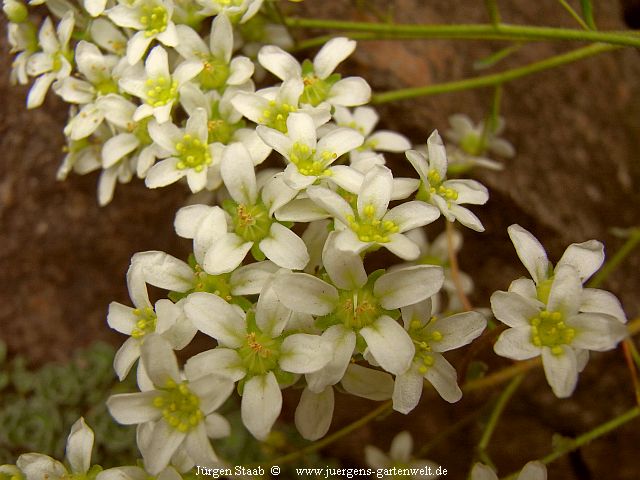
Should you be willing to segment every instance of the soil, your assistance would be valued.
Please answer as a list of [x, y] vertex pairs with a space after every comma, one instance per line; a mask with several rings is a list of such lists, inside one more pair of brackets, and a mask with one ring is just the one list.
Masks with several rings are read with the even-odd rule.
[[[173, 233], [173, 212], [189, 198], [183, 185], [148, 191], [140, 180], [118, 186], [113, 203], [101, 209], [96, 201], [96, 174], [56, 181], [56, 171], [63, 156], [61, 128], [66, 119], [66, 106], [51, 94], [42, 108], [26, 111], [26, 88], [9, 84], [10, 57], [2, 23], [0, 147], [0, 338], [9, 345], [9, 355], [26, 355], [35, 365], [69, 358], [73, 350], [101, 338], [117, 345], [124, 339], [109, 330], [105, 321], [109, 301], [129, 303], [124, 276], [133, 252], [158, 249], [184, 258], [191, 246]], [[486, 206], [475, 209], [487, 229], [483, 235], [464, 230], [465, 243], [460, 257], [461, 268], [472, 275], [476, 284], [473, 305], [487, 307], [489, 295], [524, 273], [506, 233], [507, 226], [517, 222], [539, 237], [554, 260], [568, 244], [594, 238], [604, 241], [609, 256], [624, 243], [611, 230], [640, 225], [640, 83], [640, 57], [636, 49], [626, 48], [511, 82], [504, 87], [501, 114], [508, 120], [505, 135], [518, 152], [502, 172], [478, 171], [473, 174], [490, 188], [491, 198]], [[553, 435], [575, 436], [634, 406], [633, 391], [621, 351], [593, 355], [572, 398], [558, 401], [551, 393], [540, 370], [528, 375], [507, 409], [488, 451], [504, 475], [549, 452]], [[499, 42], [417, 40], [397, 42], [360, 42], [357, 51], [341, 68], [342, 74], [363, 75], [377, 92], [461, 79], [522, 65], [581, 46], [573, 43], [538, 43], [526, 45], [490, 70], [476, 71], [471, 65], [505, 45]], [[362, 465], [362, 447], [370, 442], [387, 450], [393, 433], [407, 428], [421, 445], [459, 419], [484, 405], [496, 392], [470, 394], [453, 407], [433, 395], [423, 399], [417, 411], [406, 417], [396, 413], [360, 429], [325, 451], [347, 464]], [[396, 22], [442, 24], [487, 22], [482, 2], [439, 0], [360, 1], [337, 1], [284, 5], [302, 16], [371, 21], [394, 17]], [[480, 121], [490, 107], [492, 90], [485, 89], [380, 105], [381, 127], [404, 132], [415, 144], [424, 143], [432, 129], [446, 130], [449, 115], [463, 112]], [[638, 479], [637, 446], [640, 442], [640, 430], [636, 421], [552, 464], [549, 479]], [[481, 432], [475, 422], [429, 452], [429, 457], [449, 470], [448, 478], [463, 478]], [[553, 0], [535, 1], [500, 2], [507, 23], [575, 27], [572, 18]], [[636, 250], [602, 285], [619, 296], [630, 319], [640, 314], [640, 253]], [[333, 429], [346, 424], [375, 407], [372, 403], [339, 395]], [[617, 2], [593, 2], [598, 27], [603, 30], [625, 29]], [[509, 364], [492, 356], [489, 348], [481, 354], [494, 369]], [[285, 418], [290, 418], [297, 399], [295, 394], [287, 394]], [[409, 174], [407, 163], [397, 156], [394, 171]], [[298, 39], [315, 33], [298, 31]], [[462, 354], [450, 357], [455, 365]]]

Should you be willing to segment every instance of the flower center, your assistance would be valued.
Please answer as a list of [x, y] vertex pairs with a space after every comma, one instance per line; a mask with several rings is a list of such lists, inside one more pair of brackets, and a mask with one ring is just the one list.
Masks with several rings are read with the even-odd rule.
[[142, 309], [134, 309], [133, 313], [137, 318], [136, 325], [131, 334], [132, 338], [140, 339], [149, 333], [156, 332], [157, 316], [151, 307], [146, 307]]
[[476, 156], [480, 155], [484, 152], [485, 148], [485, 142], [481, 136], [474, 133], [467, 133], [461, 141], [459, 147], [465, 152], [471, 155]]
[[[250, 330], [245, 337], [245, 342], [237, 351], [249, 376], [262, 375], [277, 368], [277, 364], [280, 353], [281, 340], [271, 338], [261, 332], [257, 327], [249, 327]], [[247, 322], [250, 324], [254, 322]]]
[[262, 112], [262, 117], [260, 118], [260, 122], [283, 133], [287, 133], [286, 121], [290, 112], [294, 112], [298, 109], [296, 106], [284, 103], [277, 103], [274, 101], [270, 101], [267, 109]]
[[376, 298], [370, 290], [366, 289], [361, 289], [353, 291], [343, 291], [340, 293], [338, 306], [335, 312], [337, 319], [348, 328], [358, 331], [376, 321], [382, 313], [381, 309]]
[[201, 172], [207, 165], [211, 164], [212, 160], [208, 147], [209, 146], [198, 139], [189, 134], [185, 134], [182, 139], [182, 140], [176, 143], [175, 147], [178, 153], [179, 162], [175, 166], [181, 170], [188, 168], [192, 168], [197, 172]]
[[317, 157], [315, 149], [311, 149], [308, 145], [299, 142], [295, 142], [290, 153], [290, 160], [297, 168], [302, 175], [311, 176], [329, 175], [332, 173], [325, 168], [338, 157], [336, 154], [328, 151], [324, 151]]
[[129, 132], [134, 134], [139, 141], [141, 145], [149, 145], [153, 142], [148, 132], [148, 124], [152, 117], [146, 117], [137, 122], [131, 122], [127, 124], [127, 129]]
[[454, 189], [445, 187], [442, 183], [444, 180], [436, 169], [432, 169], [427, 173], [428, 186], [423, 182], [421, 182], [416, 197], [417, 200], [428, 202], [432, 195], [438, 195], [450, 202], [458, 199], [458, 192]]
[[204, 89], [211, 90], [217, 89], [225, 86], [226, 81], [229, 76], [230, 71], [228, 66], [224, 60], [221, 60], [214, 57], [208, 57], [203, 63], [204, 67], [198, 77], [201, 85]]
[[273, 221], [270, 216], [267, 207], [260, 203], [254, 205], [236, 204], [235, 209], [230, 212], [231, 214], [235, 232], [246, 241], [259, 242], [268, 235]]
[[408, 332], [416, 348], [416, 352], [414, 356], [414, 362], [418, 363], [418, 369], [420, 373], [424, 374], [434, 365], [435, 361], [433, 357], [431, 343], [441, 341], [443, 337], [442, 333], [436, 330], [427, 331], [426, 327], [436, 321], [436, 317], [431, 317], [428, 323], [424, 324], [417, 320], [413, 320], [410, 324]]
[[178, 82], [162, 76], [154, 79], [149, 78], [146, 82], [147, 90], [146, 92], [147, 96], [147, 103], [154, 107], [158, 107], [163, 106], [177, 99]]
[[99, 95], [106, 95], [112, 93], [118, 93], [119, 91], [117, 83], [113, 78], [106, 78], [94, 86]]
[[146, 37], [151, 37], [163, 32], [167, 28], [168, 22], [168, 14], [167, 10], [164, 6], [155, 4], [148, 4], [141, 7], [139, 20], [144, 27]]
[[530, 319], [531, 329], [531, 340], [533, 344], [539, 347], [545, 346], [550, 347], [553, 354], [560, 355], [563, 353], [562, 345], [570, 344], [575, 336], [575, 329], [567, 326], [564, 322], [564, 317], [563, 312], [543, 310], [535, 317]]
[[300, 99], [300, 103], [310, 104], [315, 107], [319, 105], [322, 102], [326, 100], [330, 90], [331, 85], [323, 80], [314, 75], [303, 76], [304, 89]]
[[153, 404], [156, 408], [160, 409], [165, 420], [170, 426], [181, 432], [185, 433], [197, 426], [202, 421], [204, 417], [203, 413], [200, 409], [200, 399], [190, 391], [186, 381], [179, 384], [170, 379], [166, 381], [165, 388], [160, 390], [160, 394], [153, 399]]
[[198, 292], [207, 292], [216, 295], [229, 302], [233, 299], [230, 282], [231, 275], [230, 273], [217, 275], [211, 275], [202, 270], [201, 265], [196, 265], [195, 270], [196, 281], [193, 291]]
[[375, 207], [372, 205], [365, 205], [362, 216], [358, 216], [350, 215], [346, 217], [349, 222], [349, 227], [357, 234], [360, 241], [365, 242], [385, 243], [390, 241], [389, 235], [398, 232], [399, 228], [393, 221], [385, 220], [385, 221], [375, 218]]
[[[86, 472], [68, 472], [60, 477], [60, 480], [94, 480], [103, 469], [101, 465], [94, 465]], [[17, 476], [9, 477], [10, 480], [20, 480], [24, 477], [15, 475]], [[0, 474], [0, 479], [4, 480], [2, 474]]]

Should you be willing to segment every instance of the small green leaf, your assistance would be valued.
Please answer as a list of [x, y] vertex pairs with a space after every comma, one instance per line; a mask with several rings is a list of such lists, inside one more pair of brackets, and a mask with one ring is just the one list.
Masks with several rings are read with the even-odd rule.
[[586, 23], [589, 28], [593, 30], [597, 30], [593, 16], [593, 10], [591, 0], [580, 0], [583, 16]]

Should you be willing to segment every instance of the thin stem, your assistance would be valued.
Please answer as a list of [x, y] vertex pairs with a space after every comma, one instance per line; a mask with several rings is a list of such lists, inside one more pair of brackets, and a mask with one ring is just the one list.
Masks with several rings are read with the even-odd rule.
[[469, 311], [473, 308], [464, 291], [460, 275], [456, 252], [454, 246], [454, 238], [453, 240], [454, 228], [453, 223], [445, 220], [446, 226], [446, 232], [448, 252], [452, 279], [455, 286], [457, 295], [461, 302], [465, 311]]
[[391, 409], [392, 401], [387, 401], [379, 406], [363, 417], [355, 421], [330, 435], [303, 448], [293, 452], [259, 464], [264, 467], [274, 465], [280, 465], [291, 462], [303, 456], [319, 450], [365, 425], [377, 417]]
[[458, 39], [524, 41], [535, 41], [556, 40], [594, 42], [625, 46], [640, 47], [640, 39], [634, 33], [625, 31], [619, 32], [604, 32], [600, 31], [536, 26], [513, 25], [501, 23], [497, 25], [489, 24], [424, 25], [398, 24], [359, 22], [289, 17], [285, 19], [285, 24], [293, 28], [307, 28], [340, 30], [350, 32], [365, 32], [383, 34], [387, 36], [399, 36], [419, 38]]
[[378, 104], [424, 96], [467, 90], [498, 85], [519, 78], [573, 62], [619, 48], [614, 46], [598, 44], [578, 49], [521, 67], [508, 70], [503, 72], [469, 79], [413, 88], [409, 88], [390, 91], [374, 95], [371, 103]]
[[627, 366], [631, 377], [635, 395], [636, 402], [640, 407], [640, 382], [638, 378], [638, 375], [632, 352], [633, 342], [627, 337], [623, 342], [623, 352]]
[[481, 153], [484, 154], [487, 148], [489, 136], [493, 134], [496, 130], [500, 108], [502, 89], [502, 83], [495, 86], [490, 112], [483, 126], [482, 137], [482, 141], [481, 143], [483, 147]]
[[630, 236], [620, 249], [616, 252], [612, 258], [606, 262], [602, 269], [587, 283], [587, 287], [595, 288], [599, 287], [621, 263], [640, 243], [640, 228], [636, 227], [631, 232]]
[[537, 357], [530, 360], [522, 361], [516, 363], [497, 372], [482, 378], [465, 383], [461, 388], [464, 393], [468, 393], [473, 391], [487, 388], [498, 385], [507, 381], [519, 374], [530, 370], [535, 367], [541, 365], [541, 357]]
[[501, 20], [499, 11], [496, 0], [485, 0], [485, 2], [487, 9], [492, 25], [497, 26], [500, 24]]
[[478, 453], [486, 452], [492, 436], [498, 423], [498, 421], [506, 406], [524, 378], [524, 373], [521, 373], [514, 377], [504, 390], [503, 390], [498, 398], [487, 422], [480, 440], [477, 446]]
[[[564, 442], [554, 451], [548, 455], [540, 459], [541, 463], [548, 464], [570, 452], [575, 450], [588, 443], [600, 437], [605, 435], [640, 416], [640, 407], [637, 406], [581, 435], [570, 441]], [[502, 479], [505, 480], [511, 480], [517, 478], [519, 472], [515, 472]]]
[[568, 4], [566, 0], [558, 0], [558, 1], [562, 6], [578, 23], [584, 30], [589, 30], [588, 26], [576, 11]]

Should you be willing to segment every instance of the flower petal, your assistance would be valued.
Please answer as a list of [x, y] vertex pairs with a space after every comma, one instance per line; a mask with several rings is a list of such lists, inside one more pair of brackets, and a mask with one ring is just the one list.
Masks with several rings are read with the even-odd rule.
[[94, 441], [94, 433], [87, 425], [81, 416], [72, 426], [68, 437], [65, 451], [65, 455], [73, 473], [78, 474], [83, 474], [87, 472], [91, 464], [91, 457]]
[[286, 337], [281, 346], [281, 355], [279, 361], [280, 367], [285, 371], [302, 374], [317, 371], [324, 367], [332, 359], [332, 346], [325, 338], [318, 335], [313, 335], [300, 333], [291, 335]]
[[566, 398], [570, 396], [575, 389], [578, 378], [578, 373], [576, 357], [574, 350], [570, 346], [562, 345], [562, 353], [558, 355], [551, 352], [551, 349], [547, 347], [542, 347], [542, 360], [546, 378], [554, 393], [559, 398]]
[[328, 386], [338, 383], [343, 377], [354, 352], [356, 341], [356, 335], [352, 330], [348, 329], [342, 325], [333, 325], [323, 332], [322, 337], [326, 339], [333, 347], [332, 357], [328, 364], [323, 367], [320, 371], [314, 372], [306, 375], [307, 384], [309, 389], [314, 392], [318, 393]]
[[253, 242], [246, 242], [239, 236], [233, 233], [227, 233], [216, 240], [206, 254], [203, 263], [203, 267], [207, 273], [214, 275], [231, 272], [239, 266], [253, 245]]
[[393, 178], [391, 170], [384, 166], [376, 166], [365, 174], [360, 191], [357, 198], [357, 210], [361, 218], [380, 219], [385, 215], [390, 199], [393, 186]]
[[348, 57], [355, 50], [356, 42], [344, 37], [338, 37], [330, 40], [324, 45], [314, 58], [313, 63], [315, 74], [321, 79], [325, 79], [334, 71], [338, 64]]
[[332, 420], [334, 408], [334, 395], [333, 388], [329, 386], [319, 393], [314, 393], [306, 387], [303, 391], [300, 400], [295, 412], [295, 424], [302, 437], [308, 440], [313, 441], [317, 440], [326, 434], [330, 426]]
[[390, 310], [417, 303], [431, 296], [441, 289], [444, 279], [444, 274], [442, 268], [436, 266], [426, 265], [421, 265], [417, 266], [407, 267], [386, 273], [377, 279], [374, 285], [374, 295], [379, 299], [381, 307]]
[[276, 277], [274, 281], [274, 287], [279, 299], [289, 308], [295, 311], [315, 315], [327, 315], [333, 311], [338, 300], [338, 291], [331, 285], [311, 275], [303, 273], [285, 273]]
[[153, 384], [160, 387], [164, 387], [167, 381], [180, 382], [180, 374], [176, 357], [168, 341], [159, 335], [153, 334], [145, 336], [145, 340], [141, 347], [141, 359], [144, 365], [146, 371]]
[[537, 317], [543, 307], [542, 303], [530, 298], [526, 298], [516, 293], [512, 292], [497, 291], [493, 293], [490, 300], [493, 313], [497, 319], [501, 321], [510, 327], [521, 327], [528, 326], [532, 318]]
[[442, 336], [442, 340], [430, 342], [434, 352], [443, 352], [455, 349], [470, 343], [482, 333], [486, 326], [487, 322], [484, 316], [480, 312], [471, 311], [461, 313], [436, 320], [434, 324], [430, 324], [428, 328], [438, 331]]
[[458, 401], [462, 398], [462, 392], [457, 383], [457, 374], [455, 369], [441, 354], [433, 354], [434, 365], [430, 366], [425, 374], [425, 378], [431, 383], [442, 398], [449, 403], [454, 403]]
[[168, 425], [164, 420], [160, 420], [155, 424], [149, 445], [145, 449], [144, 454], [144, 465], [147, 472], [152, 475], [157, 475], [166, 468], [175, 452], [185, 439], [186, 434]]
[[518, 256], [536, 284], [541, 282], [548, 278], [551, 266], [544, 248], [536, 238], [529, 232], [517, 224], [509, 226], [507, 230], [516, 250]]
[[432, 223], [440, 216], [440, 209], [421, 201], [410, 201], [401, 204], [393, 208], [384, 216], [384, 220], [392, 221], [398, 227], [400, 232], [403, 232]]
[[392, 377], [388, 373], [364, 367], [357, 364], [349, 364], [341, 383], [342, 387], [350, 394], [376, 401], [389, 400], [392, 396], [394, 386]]
[[364, 339], [370, 352], [383, 369], [391, 373], [396, 375], [404, 373], [409, 367], [415, 353], [415, 348], [411, 339], [403, 327], [390, 317], [386, 316], [381, 316], [371, 325], [360, 329], [359, 333]]
[[201, 331], [207, 335], [218, 340], [221, 344], [232, 348], [236, 348], [240, 346], [246, 334], [246, 323], [240, 309], [229, 304], [221, 298], [213, 294], [204, 292], [196, 292], [189, 295], [184, 304], [184, 310], [187, 317]]
[[396, 376], [394, 385], [393, 396], [393, 409], [403, 414], [407, 414], [411, 411], [418, 405], [424, 386], [424, 382], [423, 375], [418, 372], [415, 368], [411, 368], [403, 374]]
[[601, 242], [595, 240], [591, 240], [586, 242], [571, 244], [565, 251], [561, 258], [558, 262], [556, 268], [561, 265], [566, 264], [572, 265], [578, 272], [581, 280], [584, 282], [596, 272], [601, 266], [605, 258], [604, 247]]
[[582, 283], [580, 279], [578, 271], [572, 266], [566, 263], [556, 267], [554, 276], [547, 303], [547, 310], [552, 311], [562, 311], [565, 315], [570, 316], [578, 312], [579, 307], [582, 294]]
[[153, 406], [153, 399], [158, 396], [158, 392], [154, 390], [143, 392], [113, 395], [107, 400], [106, 405], [113, 418], [119, 423], [125, 425], [138, 424], [156, 420], [162, 417], [162, 411]]
[[272, 371], [264, 375], [255, 376], [246, 382], [243, 391], [241, 406], [241, 417], [245, 426], [254, 437], [259, 440], [264, 440], [268, 435], [282, 408], [282, 395], [277, 381]]
[[584, 288], [582, 291], [580, 306], [580, 312], [604, 313], [612, 316], [622, 323], [626, 323], [627, 320], [626, 315], [617, 297], [610, 292], [598, 289], [588, 288]]
[[530, 327], [512, 328], [508, 329], [501, 334], [494, 345], [494, 352], [498, 355], [515, 360], [526, 360], [540, 355], [540, 348], [532, 344], [531, 339], [532, 336]]
[[626, 327], [614, 317], [608, 315], [597, 313], [580, 313], [567, 320], [566, 324], [576, 330], [576, 335], [570, 345], [580, 348], [597, 351], [604, 351], [613, 349], [618, 343], [628, 335]]
[[306, 246], [300, 237], [291, 230], [279, 223], [273, 223], [270, 228], [269, 236], [265, 238], [259, 243], [259, 247], [266, 257], [280, 267], [295, 270], [302, 270], [309, 261], [309, 256]]

